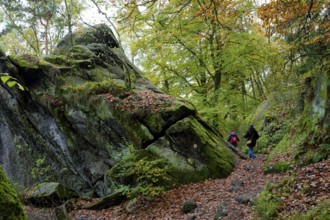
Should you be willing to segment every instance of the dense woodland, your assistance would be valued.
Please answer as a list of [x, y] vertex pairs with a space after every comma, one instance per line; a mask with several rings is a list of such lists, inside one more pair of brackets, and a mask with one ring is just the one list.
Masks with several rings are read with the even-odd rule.
[[[236, 129], [241, 137], [251, 123], [255, 124], [261, 137], [255, 150], [258, 154], [265, 154], [264, 172], [284, 172], [295, 170], [299, 167], [328, 160], [322, 167], [329, 168], [330, 143], [329, 130], [329, 88], [317, 98], [324, 104], [320, 119], [311, 117], [310, 110], [311, 100], [316, 99], [314, 94], [317, 82], [329, 87], [330, 47], [330, 3], [325, 0], [276, 0], [264, 1], [242, 0], [24, 0], [0, 0], [0, 19], [1, 23], [0, 48], [7, 54], [15, 57], [27, 54], [42, 56], [50, 54], [65, 35], [78, 31], [84, 27], [104, 23], [111, 27], [122, 47], [133, 63], [141, 69], [145, 77], [168, 95], [189, 101], [197, 110], [200, 117], [211, 125], [225, 138], [231, 129]], [[277, 219], [279, 210], [283, 211], [283, 216], [291, 216], [286, 213], [280, 200], [287, 196], [294, 184], [292, 179], [286, 179], [277, 186], [267, 185], [256, 207], [260, 219]], [[325, 197], [317, 203], [305, 203], [308, 208], [299, 210], [307, 211], [312, 210], [309, 219], [326, 219], [330, 211], [323, 204], [329, 204], [329, 189], [324, 189]], [[24, 90], [20, 82], [1, 73], [1, 81], [11, 86], [18, 86]], [[329, 170], [321, 182], [329, 185]], [[299, 186], [307, 191], [313, 189], [313, 184]], [[247, 149], [241, 140], [241, 150], [246, 153]], [[325, 75], [321, 82], [317, 81], [319, 74]], [[316, 211], [325, 215], [312, 215]], [[290, 203], [297, 203], [297, 199], [293, 198]], [[321, 183], [319, 178], [315, 183]], [[259, 118], [260, 111], [263, 116]]]

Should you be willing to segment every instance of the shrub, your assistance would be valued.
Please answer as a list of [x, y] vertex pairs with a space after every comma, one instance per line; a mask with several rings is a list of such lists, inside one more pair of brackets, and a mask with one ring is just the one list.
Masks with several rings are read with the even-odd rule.
[[124, 192], [122, 193], [128, 197], [126, 198], [132, 199], [140, 197], [148, 198], [149, 199], [159, 195], [166, 189], [166, 186], [170, 186], [172, 179], [168, 176], [167, 171], [170, 169], [166, 160], [161, 158], [150, 158], [149, 154], [145, 154], [144, 155], [145, 151], [136, 151], [139, 153], [130, 153], [126, 156], [123, 159], [119, 165], [114, 171], [112, 175], [113, 179], [123, 181], [116, 187]]
[[287, 178], [283, 178], [277, 185], [275, 184], [268, 183], [265, 188], [257, 199], [254, 205], [253, 209], [258, 213], [259, 217], [261, 220], [265, 220], [278, 219], [278, 214], [283, 202], [281, 198], [283, 196], [287, 196], [290, 194], [290, 190], [295, 183], [294, 177], [289, 177]]
[[279, 162], [275, 164], [274, 165], [265, 167], [264, 172], [264, 173], [268, 174], [269, 173], [284, 173], [291, 169], [291, 167], [289, 163], [287, 162]]
[[254, 208], [253, 208], [258, 214], [261, 220], [267, 220], [276, 219], [278, 211], [281, 205], [281, 200], [277, 195], [273, 193], [274, 185], [268, 184], [267, 184], [265, 189], [260, 195], [254, 204]]

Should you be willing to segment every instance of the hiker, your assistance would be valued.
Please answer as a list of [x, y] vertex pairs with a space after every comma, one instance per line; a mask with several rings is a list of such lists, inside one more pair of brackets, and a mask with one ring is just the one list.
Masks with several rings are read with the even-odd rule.
[[232, 129], [229, 134], [228, 139], [227, 137], [227, 142], [231, 143], [233, 146], [237, 147], [239, 140], [239, 139], [234, 129]]
[[243, 137], [247, 139], [247, 145], [249, 149], [249, 158], [250, 158], [254, 159], [255, 157], [253, 150], [253, 147], [256, 146], [256, 142], [259, 137], [259, 135], [258, 133], [252, 124], [250, 125], [249, 126], [248, 131], [246, 133]]

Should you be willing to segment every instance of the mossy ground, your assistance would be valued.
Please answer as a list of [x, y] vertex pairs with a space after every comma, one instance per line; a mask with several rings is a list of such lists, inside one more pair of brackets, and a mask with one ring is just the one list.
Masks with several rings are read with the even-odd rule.
[[0, 216], [0, 220], [27, 220], [27, 218], [24, 213], [19, 199], [17, 193], [5, 175], [2, 168], [0, 166]]

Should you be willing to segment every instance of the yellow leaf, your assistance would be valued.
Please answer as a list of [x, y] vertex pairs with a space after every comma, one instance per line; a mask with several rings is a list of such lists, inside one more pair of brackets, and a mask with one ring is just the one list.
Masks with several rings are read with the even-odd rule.
[[9, 76], [1, 76], [1, 80], [5, 83], [12, 77]]

